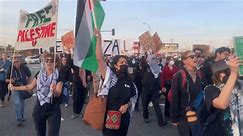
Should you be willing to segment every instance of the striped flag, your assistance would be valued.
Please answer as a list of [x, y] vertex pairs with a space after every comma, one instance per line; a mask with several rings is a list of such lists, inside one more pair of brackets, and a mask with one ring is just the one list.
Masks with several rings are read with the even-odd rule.
[[[98, 65], [96, 58], [96, 38], [93, 34], [94, 28], [94, 23], [92, 15], [92, 9], [91, 0], [78, 0], [77, 5], [76, 21], [75, 36], [74, 58], [74, 64], [79, 67], [95, 72], [97, 71]], [[97, 28], [101, 28], [102, 25], [104, 20], [105, 14], [103, 9], [99, 1], [97, 0], [93, 0], [93, 6], [95, 14]]]

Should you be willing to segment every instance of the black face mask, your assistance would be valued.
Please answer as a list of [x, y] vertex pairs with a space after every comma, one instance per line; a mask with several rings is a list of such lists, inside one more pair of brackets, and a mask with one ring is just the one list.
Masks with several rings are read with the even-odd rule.
[[119, 66], [121, 67], [120, 68], [119, 73], [127, 75], [128, 73], [128, 65], [124, 64]]

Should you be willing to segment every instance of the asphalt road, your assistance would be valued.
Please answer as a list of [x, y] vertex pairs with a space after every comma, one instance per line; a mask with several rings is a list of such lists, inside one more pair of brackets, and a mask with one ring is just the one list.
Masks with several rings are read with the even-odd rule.
[[[0, 109], [0, 136], [35, 136], [35, 131], [34, 124], [32, 118], [32, 113], [35, 101], [36, 101], [36, 97], [34, 96], [31, 98], [26, 100], [25, 107], [25, 116], [26, 120], [23, 125], [24, 126], [18, 127], [16, 126], [15, 113], [14, 106], [12, 98], [6, 107]], [[154, 111], [152, 107], [150, 107], [150, 123], [147, 124], [143, 122], [142, 112], [134, 112], [134, 113], [131, 119], [131, 122], [128, 133], [128, 136], [179, 136], [176, 128], [169, 124], [169, 125], [160, 128], [157, 124], [157, 120]], [[72, 106], [66, 107], [62, 106], [62, 117], [65, 119], [61, 123], [60, 136], [101, 136], [101, 132], [93, 129], [86, 125], [82, 122], [81, 118], [71, 119], [70, 117], [72, 114]], [[37, 63], [29, 65], [33, 76], [39, 71], [40, 67]], [[243, 120], [243, 112], [243, 107], [241, 107], [241, 119]], [[241, 103], [243, 106], [243, 92], [241, 98]], [[243, 122], [241, 120], [241, 125], [243, 128]], [[241, 131], [243, 135], [243, 129]]]
[[[32, 96], [32, 98], [26, 100], [25, 103], [25, 116], [26, 120], [23, 125], [24, 126], [18, 127], [16, 126], [15, 113], [14, 107], [13, 100], [11, 99], [7, 107], [1, 108], [0, 109], [0, 136], [33, 136], [35, 135], [35, 131], [34, 124], [32, 118], [32, 113], [35, 101], [36, 101], [36, 96]], [[140, 112], [134, 112], [132, 119], [131, 117], [131, 122], [128, 133], [128, 136], [177, 136], [178, 134], [177, 129], [171, 125], [170, 124], [166, 126], [160, 128], [157, 124], [157, 120], [154, 111], [152, 107], [150, 107], [150, 123], [147, 124], [143, 122], [142, 114], [141, 110]], [[61, 122], [60, 135], [61, 136], [100, 136], [102, 135], [100, 131], [97, 131], [84, 124], [81, 119], [82, 118], [71, 119], [70, 117], [72, 114], [72, 106], [67, 107], [61, 106], [62, 110], [62, 117], [65, 119]], [[40, 65], [36, 64], [30, 64], [32, 65], [28, 65], [31, 71], [33, 76], [39, 71], [40, 67]]]

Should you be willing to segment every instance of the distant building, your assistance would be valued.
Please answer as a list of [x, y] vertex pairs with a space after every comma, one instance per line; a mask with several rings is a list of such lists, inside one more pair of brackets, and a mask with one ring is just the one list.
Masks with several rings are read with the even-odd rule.
[[179, 49], [178, 51], [179, 47], [179, 43], [162, 43], [161, 49], [160, 49], [159, 53], [165, 54], [165, 56], [178, 56], [179, 54]]

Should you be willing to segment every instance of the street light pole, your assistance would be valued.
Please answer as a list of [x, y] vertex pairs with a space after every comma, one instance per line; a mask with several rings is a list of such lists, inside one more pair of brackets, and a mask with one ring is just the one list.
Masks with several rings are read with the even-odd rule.
[[115, 29], [114, 28], [110, 30], [103, 30], [99, 32], [111, 32], [113, 37], [115, 34]]

